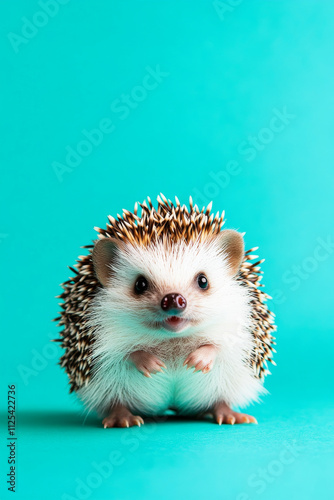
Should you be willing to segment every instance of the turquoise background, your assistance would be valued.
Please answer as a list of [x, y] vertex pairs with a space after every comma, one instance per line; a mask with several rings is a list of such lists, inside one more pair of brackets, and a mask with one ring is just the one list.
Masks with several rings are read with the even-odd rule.
[[[165, 1], [64, 1], [53, 4], [34, 1], [1, 2], [1, 173], [1, 225], [2, 299], [1, 402], [3, 429], [0, 451], [1, 498], [11, 498], [4, 480], [7, 473], [6, 422], [7, 384], [17, 384], [17, 499], [46, 499], [90, 498], [95, 500], [144, 498], [281, 499], [334, 498], [333, 471], [333, 208], [333, 35], [334, 5], [332, 1]], [[68, 267], [95, 236], [94, 225], [104, 226], [108, 214], [115, 214], [149, 195], [154, 200], [159, 192], [186, 202], [190, 193], [200, 205], [213, 199], [215, 211], [226, 209], [227, 226], [246, 232], [246, 247], [258, 246], [264, 265], [266, 290], [273, 295], [278, 327], [277, 365], [267, 383], [271, 396], [249, 410], [259, 419], [259, 426], [216, 426], [209, 422], [170, 420], [130, 430], [103, 430], [94, 414], [85, 419], [81, 405], [68, 392], [67, 378], [56, 364], [61, 351], [48, 341], [58, 333], [52, 318], [57, 315], [58, 284], [69, 276]], [[104, 133], [94, 134], [95, 145], [81, 144], [88, 132], [101, 126]], [[65, 160], [68, 146], [83, 153], [69, 164]], [[280, 112], [289, 115], [281, 121], [272, 120]], [[164, 76], [146, 76], [160, 68]], [[293, 445], [294, 455], [284, 450]]]

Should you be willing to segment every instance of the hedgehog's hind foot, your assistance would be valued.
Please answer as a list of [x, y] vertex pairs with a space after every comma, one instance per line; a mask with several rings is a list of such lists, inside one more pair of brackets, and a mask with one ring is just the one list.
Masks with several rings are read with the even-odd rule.
[[253, 416], [243, 413], [236, 412], [231, 409], [227, 404], [223, 402], [218, 402], [214, 407], [212, 412], [215, 420], [219, 425], [224, 424], [228, 424], [232, 425], [236, 423], [236, 424], [249, 423], [253, 423], [257, 424], [257, 420]]
[[119, 404], [112, 407], [110, 414], [103, 420], [102, 425], [106, 428], [119, 427], [124, 428], [128, 428], [134, 426], [140, 426], [144, 423], [143, 419], [139, 416], [133, 415], [123, 404]]

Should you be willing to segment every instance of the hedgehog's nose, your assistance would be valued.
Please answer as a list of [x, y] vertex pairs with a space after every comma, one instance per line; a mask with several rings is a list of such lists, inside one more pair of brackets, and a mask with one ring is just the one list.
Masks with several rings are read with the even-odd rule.
[[186, 299], [180, 294], [175, 293], [171, 293], [169, 294], [168, 294], [164, 297], [163, 298], [161, 302], [161, 308], [165, 311], [171, 312], [178, 313], [182, 312], [186, 307], [187, 303]]

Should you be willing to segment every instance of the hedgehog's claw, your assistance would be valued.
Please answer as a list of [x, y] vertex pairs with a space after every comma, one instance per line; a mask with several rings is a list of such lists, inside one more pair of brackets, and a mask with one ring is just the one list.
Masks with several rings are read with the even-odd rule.
[[236, 412], [230, 409], [226, 403], [217, 403], [213, 410], [213, 414], [214, 418], [219, 425], [224, 424], [234, 425], [235, 423], [238, 424], [246, 423], [247, 424], [251, 423], [258, 424], [257, 420], [252, 416], [247, 414]]
[[136, 416], [133, 420], [134, 424], [138, 426], [139, 427], [144, 424], [144, 420], [139, 416]]
[[187, 369], [195, 367], [193, 373], [200, 371], [205, 374], [209, 372], [212, 368], [217, 352], [216, 347], [208, 344], [200, 347], [189, 355], [184, 362], [182, 366], [187, 366]]
[[105, 429], [115, 427], [127, 428], [135, 426], [141, 427], [140, 426], [145, 423], [141, 416], [134, 415], [123, 405], [116, 405], [112, 410], [109, 416], [104, 419], [102, 423]]
[[148, 352], [142, 350], [138, 350], [130, 354], [129, 359], [144, 376], [151, 379], [151, 374], [155, 374], [159, 372], [163, 372], [162, 368], [167, 368], [165, 364], [162, 361], [152, 354]]

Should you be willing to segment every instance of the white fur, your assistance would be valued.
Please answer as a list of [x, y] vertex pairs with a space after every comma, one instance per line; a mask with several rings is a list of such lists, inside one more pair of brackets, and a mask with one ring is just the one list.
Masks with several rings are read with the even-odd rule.
[[[94, 361], [94, 373], [88, 384], [79, 391], [80, 396], [89, 408], [105, 413], [113, 402], [120, 402], [128, 406], [131, 410], [153, 415], [161, 412], [172, 406], [177, 407], [181, 413], [191, 413], [208, 409], [216, 402], [223, 401], [232, 406], [242, 406], [256, 399], [264, 390], [261, 382], [255, 378], [248, 361], [254, 344], [251, 333], [249, 299], [246, 288], [229, 276], [228, 265], [217, 238], [210, 242], [185, 244], [181, 242], [173, 245], [163, 242], [147, 247], [134, 247], [128, 244], [120, 252], [116, 262], [112, 263], [113, 274], [107, 287], [100, 289], [90, 308], [89, 325], [95, 332], [96, 340], [93, 353]], [[187, 307], [183, 315], [194, 323], [180, 333], [173, 333], [162, 328], [156, 329], [146, 326], [147, 322], [162, 321], [166, 315], [160, 306], [162, 297], [171, 292], [181, 293], [187, 299]], [[198, 347], [209, 343], [218, 346], [218, 354], [211, 372], [204, 374], [182, 366], [186, 357]], [[127, 358], [135, 350], [145, 350], [158, 356], [167, 365], [167, 370], [146, 379]], [[145, 275], [151, 286], [150, 291], [138, 297], [133, 295], [134, 283], [139, 275]], [[201, 271], [207, 276], [211, 288], [205, 292], [197, 286], [196, 277]]]

